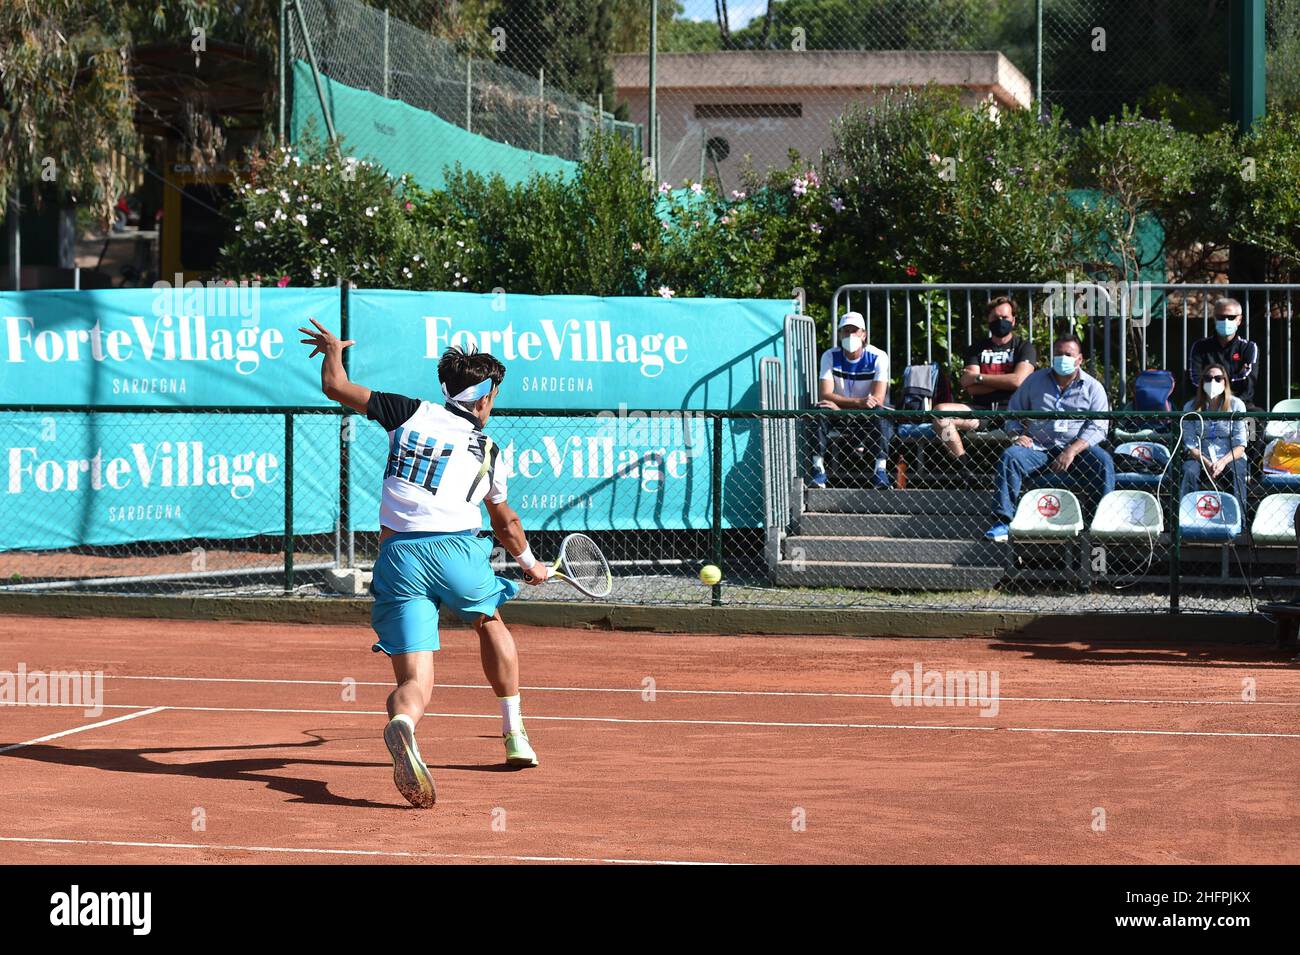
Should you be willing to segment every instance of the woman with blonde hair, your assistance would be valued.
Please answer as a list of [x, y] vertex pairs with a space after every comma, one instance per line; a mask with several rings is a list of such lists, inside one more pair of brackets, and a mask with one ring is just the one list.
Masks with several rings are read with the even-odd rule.
[[[1246, 487], [1247, 467], [1246, 457], [1247, 423], [1245, 417], [1238, 419], [1210, 419], [1188, 418], [1183, 422], [1182, 437], [1185, 452], [1180, 497], [1198, 489], [1212, 480], [1220, 490], [1226, 490], [1219, 480], [1229, 468], [1232, 473], [1233, 492], [1244, 510], [1246, 503]], [[1246, 412], [1245, 402], [1233, 395], [1228, 370], [1222, 365], [1212, 363], [1202, 367], [1196, 397], [1184, 405], [1184, 412]]]

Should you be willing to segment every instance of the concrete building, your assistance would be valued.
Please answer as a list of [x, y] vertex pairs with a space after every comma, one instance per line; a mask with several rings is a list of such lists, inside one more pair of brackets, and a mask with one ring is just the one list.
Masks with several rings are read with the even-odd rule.
[[[737, 187], [744, 157], [751, 156], [755, 168], [786, 165], [789, 148], [815, 162], [831, 142], [831, 124], [852, 101], [877, 99], [884, 91], [933, 85], [958, 89], [961, 101], [971, 105], [989, 98], [1000, 108], [1028, 108], [1032, 102], [1032, 83], [1000, 52], [850, 51], [800, 51], [774, 50], [659, 54], [657, 58], [657, 108], [660, 118], [659, 178], [675, 183], [701, 177], [701, 156], [707, 158], [705, 176], [717, 175], [726, 190]], [[633, 122], [648, 122], [648, 57], [642, 53], [615, 56], [615, 82], [619, 98], [627, 102]]]

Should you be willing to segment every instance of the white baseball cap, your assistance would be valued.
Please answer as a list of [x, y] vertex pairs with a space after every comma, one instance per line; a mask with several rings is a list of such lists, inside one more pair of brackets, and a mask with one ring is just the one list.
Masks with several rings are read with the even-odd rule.
[[838, 328], [842, 329], [846, 327], [855, 327], [860, 330], [865, 331], [865, 324], [861, 313], [850, 311], [843, 314], [839, 319]]

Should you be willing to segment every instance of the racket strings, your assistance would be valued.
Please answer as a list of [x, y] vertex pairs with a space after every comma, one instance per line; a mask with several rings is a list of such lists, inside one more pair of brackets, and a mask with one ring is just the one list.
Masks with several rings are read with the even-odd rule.
[[594, 541], [584, 535], [572, 535], [564, 544], [561, 560], [561, 567], [564, 573], [570, 580], [586, 589], [595, 590], [608, 590], [611, 585], [609, 570], [606, 560]]

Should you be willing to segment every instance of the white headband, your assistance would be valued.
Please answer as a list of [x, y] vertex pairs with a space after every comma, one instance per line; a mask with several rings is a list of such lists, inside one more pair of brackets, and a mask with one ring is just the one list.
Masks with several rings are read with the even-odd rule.
[[489, 378], [470, 386], [453, 396], [450, 393], [445, 383], [441, 385], [444, 396], [451, 401], [459, 403], [473, 402], [490, 394], [493, 387], [493, 381]]

